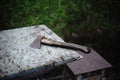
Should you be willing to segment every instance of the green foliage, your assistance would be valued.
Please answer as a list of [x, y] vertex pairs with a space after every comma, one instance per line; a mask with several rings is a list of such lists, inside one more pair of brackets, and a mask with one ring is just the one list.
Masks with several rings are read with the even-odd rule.
[[[93, 37], [99, 34], [100, 35], [104, 34], [104, 32], [109, 31], [115, 30], [120, 31], [120, 29], [119, 20], [115, 21], [114, 20], [115, 18], [119, 16], [119, 14], [115, 15], [111, 15], [112, 13], [115, 14], [114, 11], [114, 7], [112, 7], [110, 6], [116, 5], [117, 2], [113, 2], [112, 0], [106, 1], [107, 0], [102, 0], [98, 1], [94, 0], [90, 1], [91, 0], [71, 0], [67, 1], [63, 0], [17, 0], [13, 1], [5, 0], [1, 0], [1, 5], [0, 7], [3, 13], [1, 16], [3, 19], [1, 21], [3, 25], [1, 26], [5, 26], [5, 28], [3, 27], [0, 29], [5, 29], [12, 28], [28, 26], [35, 25], [45, 24], [59, 35], [64, 38], [67, 39], [67, 37], [71, 37], [70, 36], [74, 38], [73, 34], [79, 37], [82, 33], [84, 33], [90, 36], [94, 36]], [[109, 19], [112, 17], [110, 16], [113, 16], [113, 20]], [[90, 45], [91, 42], [86, 44]], [[117, 6], [119, 4], [118, 2]], [[69, 40], [68, 40], [66, 41], [71, 41]], [[115, 27], [116, 26], [118, 27]]]
[[64, 27], [66, 26], [66, 21], [65, 23], [66, 15], [66, 11], [63, 5], [62, 6], [62, 1], [64, 0], [52, 0], [54, 1], [48, 0], [19, 0], [11, 1], [6, 0], [2, 1], [2, 8], [4, 12], [5, 16], [2, 18], [5, 18], [7, 21], [4, 26], [8, 27], [9, 25], [10, 27], [11, 28], [27, 26], [43, 24], [45, 24], [55, 31], [59, 33], [60, 33], [59, 29], [60, 30]]
[[[107, 29], [111, 28], [110, 24], [107, 19], [109, 18], [110, 10], [107, 8], [110, 8], [111, 4], [111, 0], [109, 1], [103, 0], [99, 1], [93, 0], [92, 1], [86, 0], [68, 0], [70, 1], [58, 0], [21, 0], [10, 1], [8, 0], [1, 0], [1, 9], [2, 9], [4, 13], [4, 17], [3, 18], [5, 19], [4, 26], [9, 26], [12, 28], [16, 27], [29, 26], [34, 25], [45, 24], [58, 33], [62, 35], [61, 30], [65, 28], [69, 28], [67, 27], [68, 25], [73, 32], [77, 30], [91, 30], [104, 29], [104, 28]], [[76, 28], [73, 27], [75, 26]]]

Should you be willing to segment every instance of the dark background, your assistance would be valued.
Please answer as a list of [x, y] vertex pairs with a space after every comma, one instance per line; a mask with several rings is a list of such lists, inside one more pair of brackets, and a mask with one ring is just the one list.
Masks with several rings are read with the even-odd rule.
[[119, 57], [120, 51], [120, 1], [118, 0], [0, 0], [0, 30], [16, 28], [28, 26], [35, 25], [45, 24], [55, 32], [66, 41], [80, 44], [88, 46], [93, 48], [109, 62], [113, 65], [112, 69], [113, 77], [119, 77], [120, 73], [120, 55]]

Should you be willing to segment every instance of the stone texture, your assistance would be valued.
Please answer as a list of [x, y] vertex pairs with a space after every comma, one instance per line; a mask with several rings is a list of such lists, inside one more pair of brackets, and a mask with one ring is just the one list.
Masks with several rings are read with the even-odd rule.
[[38, 26], [34, 26], [21, 28], [8, 30], [0, 31], [0, 77], [4, 77], [3, 76], [12, 74], [20, 72], [26, 70], [38, 67], [49, 64], [49, 63], [53, 61], [58, 62], [62, 61], [61, 57], [63, 57], [65, 61], [66, 60], [72, 58], [82, 58], [82, 56], [75, 51], [73, 50], [57, 47], [53, 47], [45, 45], [42, 45], [41, 49], [34, 49], [29, 46], [35, 39], [37, 36], [38, 35], [43, 35], [48, 38], [52, 38], [51, 39], [63, 42], [63, 40], [59, 37], [57, 35], [44, 25], [40, 25]]

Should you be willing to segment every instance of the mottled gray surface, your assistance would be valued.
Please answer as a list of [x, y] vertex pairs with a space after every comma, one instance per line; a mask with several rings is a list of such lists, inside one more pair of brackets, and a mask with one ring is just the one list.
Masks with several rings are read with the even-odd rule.
[[74, 57], [78, 57], [82, 58], [82, 56], [76, 52], [72, 50], [68, 49], [65, 49], [57, 47], [53, 47], [45, 45], [42, 45], [41, 49], [34, 49], [28, 46], [36, 39], [37, 35], [43, 35], [48, 38], [50, 38], [54, 40], [61, 41], [63, 42], [63, 40], [54, 33], [44, 25], [40, 25], [38, 26], [27, 27], [21, 28], [8, 30], [0, 31], [0, 77], [3, 77], [5, 75], [9, 75], [15, 73], [17, 73], [21, 71], [42, 66], [46, 64], [50, 64], [52, 61], [56, 61], [57, 62], [62, 61], [61, 57], [63, 57], [65, 61], [66, 60]]

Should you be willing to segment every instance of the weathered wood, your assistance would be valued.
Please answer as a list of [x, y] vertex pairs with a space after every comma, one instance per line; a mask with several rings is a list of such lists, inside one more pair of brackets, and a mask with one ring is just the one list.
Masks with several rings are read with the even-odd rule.
[[[91, 76], [87, 78], [86, 78], [82, 80], [98, 80], [102, 80], [101, 75], [94, 75], [96, 76]], [[83, 79], [79, 79], [80, 80], [81, 80]]]
[[64, 41], [49, 29], [44, 25], [40, 25], [38, 26], [26, 27], [22, 28], [9, 30], [1, 31], [0, 32], [0, 77], [5, 77], [3, 76], [17, 73], [31, 69], [38, 67], [40, 67], [44, 65], [48, 65], [54, 62], [56, 62], [58, 64], [63, 61], [63, 63], [65, 59], [66, 60], [74, 58], [82, 58], [82, 56], [75, 51], [74, 50], [59, 48], [61, 47], [53, 47], [46, 45], [42, 45], [41, 49], [35, 49], [30, 47], [30, 45], [35, 39], [38, 35], [42, 35], [57, 41], [65, 42]]
[[67, 64], [68, 68], [72, 71], [74, 75], [77, 75], [90, 72], [104, 69], [112, 67], [113, 66], [109, 63], [103, 58], [94, 50], [92, 49], [90, 53], [89, 54], [85, 54], [82, 52], [78, 51], [83, 57], [83, 59], [68, 63]]
[[106, 80], [105, 75], [105, 70], [106, 69], [102, 70], [101, 74], [102, 72], [102, 80]]
[[79, 74], [76, 78], [78, 79], [75, 80], [82, 80], [82, 76], [80, 75]]
[[57, 75], [59, 76], [50, 77], [45, 80], [53, 80], [62, 79], [63, 75]]
[[67, 80], [67, 74], [65, 66], [63, 70], [63, 75], [62, 80]]

